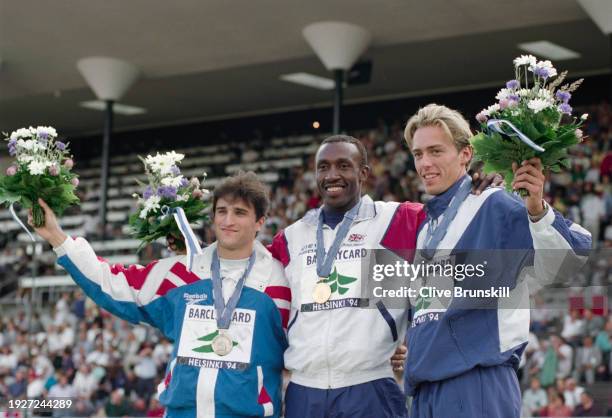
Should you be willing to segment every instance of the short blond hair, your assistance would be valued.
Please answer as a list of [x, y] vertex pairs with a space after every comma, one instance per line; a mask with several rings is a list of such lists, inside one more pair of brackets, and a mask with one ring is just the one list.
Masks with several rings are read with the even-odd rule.
[[470, 139], [472, 135], [469, 124], [459, 112], [442, 105], [432, 103], [422, 108], [408, 120], [404, 133], [404, 137], [409, 148], [412, 149], [413, 136], [417, 129], [424, 127], [437, 126], [444, 130], [454, 143], [458, 151], [470, 145]]

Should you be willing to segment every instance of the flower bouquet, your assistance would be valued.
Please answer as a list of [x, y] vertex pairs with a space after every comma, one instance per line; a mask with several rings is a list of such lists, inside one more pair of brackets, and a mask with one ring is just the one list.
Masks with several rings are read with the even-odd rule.
[[[582, 141], [582, 132], [579, 128], [589, 115], [585, 114], [579, 119], [572, 117], [572, 108], [569, 103], [572, 94], [582, 83], [582, 78], [571, 84], [561, 85], [567, 75], [566, 71], [558, 75], [556, 70], [550, 61], [538, 61], [534, 56], [526, 55], [514, 59], [515, 79], [508, 81], [496, 96], [498, 102], [481, 111], [476, 117], [481, 126], [480, 132], [471, 139], [475, 159], [484, 161], [484, 173], [497, 172], [504, 175], [509, 192], [513, 179], [512, 162], [520, 163], [534, 157], [540, 158], [544, 169], [559, 173], [562, 167], [569, 168], [568, 148]], [[528, 193], [524, 190], [518, 190], [522, 196]]]
[[8, 143], [9, 154], [17, 160], [6, 170], [6, 176], [0, 176], [0, 203], [11, 207], [12, 213], [12, 204], [17, 203], [28, 209], [32, 209], [33, 224], [36, 228], [44, 226], [44, 211], [38, 203], [38, 198], [42, 198], [56, 214], [61, 215], [69, 207], [79, 203], [79, 199], [74, 192], [79, 182], [77, 176], [71, 172], [74, 162], [68, 150], [68, 144], [57, 140], [57, 134], [55, 128], [39, 126], [19, 129], [9, 135], [5, 134], [5, 139]]
[[[145, 172], [148, 179], [148, 184], [139, 183], [144, 189], [142, 195], [134, 194], [133, 197], [137, 199], [138, 210], [129, 217], [129, 225], [133, 236], [142, 241], [139, 250], [148, 244], [160, 238], [164, 238], [168, 236], [181, 237], [181, 233], [171, 213], [174, 208], [182, 208], [189, 224], [205, 221], [208, 217], [205, 212], [209, 204], [205, 201], [209, 193], [207, 189], [201, 189], [199, 180], [195, 177], [188, 180], [181, 174], [178, 164], [184, 159], [184, 155], [172, 151], [164, 154], [149, 155], [145, 158], [140, 158], [145, 167]], [[179, 249], [184, 249], [184, 243], [177, 239], [176, 244]]]

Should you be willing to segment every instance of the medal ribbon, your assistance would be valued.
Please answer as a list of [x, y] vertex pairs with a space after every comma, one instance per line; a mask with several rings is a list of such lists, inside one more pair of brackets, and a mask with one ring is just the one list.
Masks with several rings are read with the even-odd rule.
[[[185, 244], [187, 253], [187, 260], [188, 264], [187, 267], [188, 271], [192, 271], [193, 261], [195, 256], [202, 253], [203, 251], [193, 231], [190, 226], [183, 209], [181, 207], [177, 207], [170, 210], [185, 240]], [[167, 214], [163, 215], [167, 217]]]
[[[502, 119], [492, 119], [487, 122], [487, 128], [494, 131], [506, 136], [517, 137], [524, 143], [536, 151], [544, 153], [545, 149], [535, 143], [526, 135], [510, 122], [506, 120]], [[502, 129], [502, 125], [508, 126], [513, 133], [506, 132]]]
[[433, 256], [438, 246], [446, 234], [448, 227], [455, 217], [461, 204], [470, 193], [472, 183], [470, 177], [465, 176], [457, 191], [451, 200], [448, 206], [443, 213], [442, 218], [442, 222], [438, 224], [434, 229], [433, 224], [433, 220], [428, 213], [428, 221], [429, 225], [425, 239], [424, 247], [421, 251], [421, 253], [426, 259], [430, 260]]
[[213, 293], [214, 305], [216, 313], [216, 320], [218, 329], [228, 330], [230, 324], [232, 315], [238, 303], [245, 281], [251, 270], [255, 262], [256, 256], [254, 250], [249, 258], [247, 266], [243, 274], [238, 281], [234, 290], [226, 305], [224, 300], [222, 290], [222, 280], [220, 272], [220, 261], [217, 252], [215, 247], [212, 256], [211, 272], [213, 285]]
[[324, 214], [323, 209], [320, 210], [316, 236], [317, 243], [316, 254], [316, 269], [318, 277], [322, 278], [327, 277], [331, 274], [333, 263], [342, 244], [352, 225], [352, 223], [357, 215], [361, 204], [361, 199], [354, 207], [344, 214], [344, 218], [340, 225], [333, 242], [328, 252], [326, 254], [323, 235], [323, 220]]
[[9, 209], [10, 209], [10, 213], [13, 218], [27, 234], [31, 240], [33, 242], [37, 241], [36, 240], [29, 230], [23, 223], [18, 216], [15, 211], [13, 202], [10, 206]]

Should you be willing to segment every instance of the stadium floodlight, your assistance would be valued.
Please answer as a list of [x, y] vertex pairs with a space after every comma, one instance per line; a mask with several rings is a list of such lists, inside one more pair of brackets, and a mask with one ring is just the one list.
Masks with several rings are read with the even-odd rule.
[[77, 68], [89, 86], [94, 92], [98, 99], [104, 101], [106, 105], [102, 156], [101, 193], [99, 217], [102, 228], [103, 239], [106, 239], [106, 223], [108, 188], [110, 141], [113, 123], [113, 103], [119, 100], [139, 77], [140, 73], [139, 69], [132, 64], [115, 58], [95, 56], [80, 59], [77, 63]]
[[578, 0], [579, 4], [604, 34], [608, 35], [612, 33], [612, 2], [609, 0]]
[[581, 55], [577, 52], [546, 40], [541, 41], [527, 42], [518, 44], [519, 48], [537, 56], [557, 61], [579, 58]]
[[333, 130], [335, 134], [340, 133], [340, 110], [342, 103], [343, 84], [344, 72], [349, 70], [371, 43], [371, 35], [367, 30], [354, 24], [335, 21], [327, 21], [313, 23], [305, 27], [302, 32], [303, 36], [327, 69], [334, 73], [335, 87]]
[[[578, 0], [579, 4], [604, 34], [608, 36], [609, 46], [609, 54], [610, 66], [612, 70], [612, 1], [608, 0]], [[612, 100], [612, 80], [611, 78], [609, 89], [609, 99]]]
[[[113, 113], [122, 115], [129, 116], [137, 115], [146, 113], [146, 109], [141, 107], [126, 105], [118, 103], [113, 103]], [[84, 101], [79, 104], [81, 107], [93, 110], [102, 111], [106, 111], [106, 102], [101, 100], [93, 100], [91, 101]]]

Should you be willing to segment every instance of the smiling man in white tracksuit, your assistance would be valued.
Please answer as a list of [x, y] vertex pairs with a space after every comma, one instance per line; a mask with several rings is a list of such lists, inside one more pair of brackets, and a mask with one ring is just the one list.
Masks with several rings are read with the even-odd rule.
[[[240, 173], [226, 179], [216, 187], [213, 199], [213, 223], [217, 241], [192, 258], [181, 256], [158, 260], [144, 267], [112, 265], [96, 256], [89, 243], [82, 238], [72, 239], [63, 233], [50, 209], [41, 201], [45, 214], [45, 226], [37, 229], [37, 233], [53, 246], [58, 256], [58, 263], [65, 268], [79, 286], [100, 306], [117, 316], [133, 323], [147, 323], [157, 328], [175, 344], [165, 377], [158, 388], [159, 399], [166, 408], [166, 416], [184, 418], [222, 418], [279, 417], [281, 413], [281, 398], [283, 353], [287, 345], [285, 332], [291, 297], [282, 266], [255, 237], [263, 224], [268, 206], [267, 188], [251, 173]], [[191, 249], [198, 244], [189, 228], [183, 223], [181, 228]]]
[[[515, 371], [527, 342], [529, 326], [529, 291], [525, 273], [535, 268], [535, 278], [544, 281], [553, 280], [561, 267], [579, 268], [586, 259], [586, 253], [591, 247], [591, 236], [585, 229], [565, 219], [546, 204], [542, 198], [545, 178], [538, 158], [530, 160], [516, 167], [513, 188], [527, 190], [529, 194], [524, 201], [499, 189], [489, 189], [478, 195], [469, 194], [470, 179], [466, 174], [466, 167], [473, 155], [469, 142], [472, 135], [468, 124], [459, 113], [443, 106], [431, 104], [423, 108], [408, 121], [405, 131], [405, 139], [414, 156], [416, 169], [428, 193], [434, 197], [424, 205], [427, 219], [420, 227], [417, 242], [418, 252], [415, 260], [436, 264], [486, 265], [484, 277], [459, 280], [455, 275], [435, 282], [447, 284], [453, 292], [452, 298], [422, 296], [413, 305], [408, 333], [408, 356], [405, 371], [405, 385], [407, 394], [413, 397], [411, 418], [519, 418], [521, 405], [520, 391]], [[508, 288], [509, 297], [455, 296], [456, 289], [476, 291], [491, 288]], [[425, 278], [414, 282], [417, 288], [431, 287], [432, 283]]]

